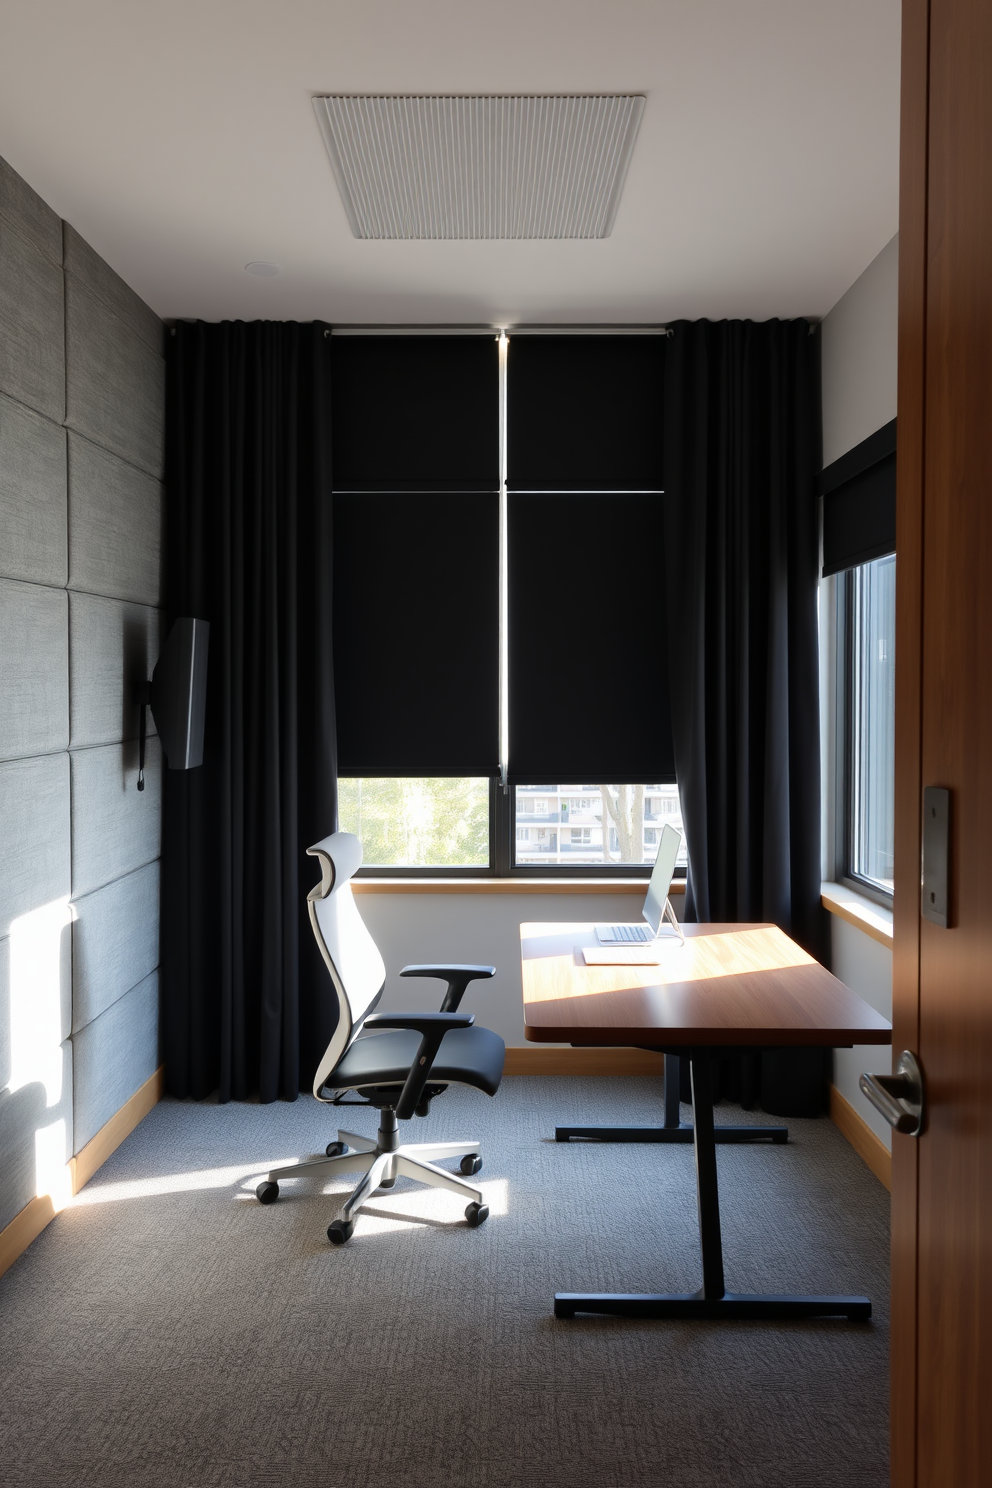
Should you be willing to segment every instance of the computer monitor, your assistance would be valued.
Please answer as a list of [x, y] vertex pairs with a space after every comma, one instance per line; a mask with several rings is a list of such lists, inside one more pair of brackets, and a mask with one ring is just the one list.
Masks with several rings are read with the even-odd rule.
[[684, 943], [684, 939], [668, 897], [682, 836], [672, 825], [666, 824], [663, 829], [658, 851], [642, 909], [642, 914], [648, 925], [595, 925], [597, 940], [604, 945], [636, 945], [659, 940], [664, 919], [668, 919], [680, 941]]
[[[681, 834], [669, 823], [663, 827], [657, 858], [649, 882], [642, 913], [656, 936], [658, 935], [669, 904], [668, 897], [682, 840]], [[671, 919], [675, 923], [674, 913], [668, 908]]]

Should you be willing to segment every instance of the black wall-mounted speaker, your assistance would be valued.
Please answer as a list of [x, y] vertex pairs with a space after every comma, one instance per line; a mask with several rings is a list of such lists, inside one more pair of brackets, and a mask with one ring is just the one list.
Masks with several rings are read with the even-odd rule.
[[189, 769], [201, 765], [203, 757], [209, 622], [183, 616], [176, 620], [153, 671], [150, 692], [150, 704], [169, 769]]

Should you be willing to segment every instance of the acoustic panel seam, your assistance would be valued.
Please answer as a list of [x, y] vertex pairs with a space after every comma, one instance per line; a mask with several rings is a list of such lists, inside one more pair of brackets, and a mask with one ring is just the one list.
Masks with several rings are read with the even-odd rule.
[[[75, 424], [70, 422], [68, 412], [58, 426], [94, 447], [111, 456], [125, 465], [163, 486], [164, 480], [161, 471], [153, 469], [146, 465], [142, 465], [116, 449], [94, 438], [91, 433], [85, 432]], [[149, 351], [148, 344], [135, 335], [135, 341]], [[68, 358], [66, 358], [66, 380], [68, 383]]]
[[119, 993], [96, 1013], [85, 1022], [74, 1024], [71, 1033], [66, 1041], [70, 1041], [85, 1029], [89, 1027], [127, 997], [151, 977], [161, 970], [161, 963], [160, 958], [152, 968], [141, 976], [131, 985]]

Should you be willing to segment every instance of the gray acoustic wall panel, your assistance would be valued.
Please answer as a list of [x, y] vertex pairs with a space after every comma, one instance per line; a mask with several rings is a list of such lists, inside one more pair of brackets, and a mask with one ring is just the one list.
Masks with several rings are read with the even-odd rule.
[[154, 972], [73, 1037], [74, 1149], [77, 1153], [156, 1071], [159, 1061], [158, 1001], [158, 972]]
[[0, 939], [10, 934], [12, 924], [20, 917], [70, 894], [70, 800], [69, 755], [62, 753], [34, 759], [17, 760], [0, 764], [0, 823], [2, 827], [2, 850], [0, 854]]
[[65, 404], [65, 371], [63, 273], [58, 265], [0, 216], [0, 390], [60, 423], [63, 419]]
[[137, 746], [133, 742], [76, 751], [72, 754], [72, 896], [85, 895], [152, 861], [160, 855], [161, 825], [161, 751], [157, 737], [148, 740], [144, 792], [137, 791]]
[[[161, 806], [159, 740], [150, 738], [144, 793], [137, 793], [137, 713], [129, 692], [152, 669], [160, 638], [164, 400], [163, 327], [131, 289], [0, 159], [0, 1228], [34, 1197], [37, 1186], [36, 1152], [57, 1139], [56, 1166], [90, 1139], [157, 1067], [158, 864]], [[83, 1046], [85, 1128], [73, 1143], [71, 1045], [67, 1042], [74, 1012]], [[69, 895], [78, 894], [76, 925], [70, 921]]]
[[70, 273], [65, 274], [66, 376], [66, 425], [160, 479], [163, 475], [164, 433], [165, 363], [162, 355], [107, 309], [106, 301], [95, 295]]
[[0, 158], [0, 218], [6, 219], [36, 250], [57, 265], [61, 263], [62, 247], [62, 223], [59, 217], [27, 183], [10, 166], [6, 161]]
[[[162, 616], [157, 609], [76, 592], [69, 594], [71, 705], [71, 748], [94, 746], [138, 737], [140, 710], [134, 699], [137, 684], [149, 680], [161, 646]], [[147, 710], [147, 730], [151, 734], [156, 732], [151, 709]]]
[[124, 460], [75, 433], [68, 434], [69, 534], [69, 588], [156, 606], [161, 604], [162, 535], [163, 500], [161, 483]]
[[71, 1045], [67, 1040], [46, 1064], [46, 1080], [32, 1079], [15, 1089], [0, 1089], [0, 1229], [6, 1226], [45, 1186], [45, 1179], [56, 1175], [50, 1171], [64, 1165], [73, 1154], [73, 1062]]
[[0, 395], [0, 576], [61, 587], [67, 582], [67, 506], [66, 435], [63, 428], [10, 398]]
[[9, 937], [0, 940], [0, 1092], [6, 1087], [11, 1077], [11, 1026], [10, 983], [10, 955], [11, 941]]
[[0, 579], [0, 699], [0, 761], [65, 750], [68, 744], [69, 723], [67, 594], [64, 590]]
[[159, 966], [159, 864], [155, 862], [75, 901], [72, 931], [73, 1031], [78, 1031], [106, 1011], [114, 1003]]
[[13, 935], [0, 940], [0, 1089], [4, 1088], [18, 1072], [26, 1055], [31, 1060], [46, 1047], [53, 1048], [70, 1037], [72, 1016], [72, 940], [68, 906], [43, 915], [42, 923], [31, 926], [22, 920]]
[[129, 329], [161, 356], [164, 350], [164, 327], [160, 319], [80, 235], [69, 223], [64, 225], [64, 269], [92, 294], [103, 301], [108, 309]]

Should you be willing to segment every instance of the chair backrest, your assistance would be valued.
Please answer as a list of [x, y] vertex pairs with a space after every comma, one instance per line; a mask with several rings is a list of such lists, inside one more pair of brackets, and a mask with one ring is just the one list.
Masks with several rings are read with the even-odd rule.
[[317, 1070], [313, 1086], [315, 1096], [359, 1032], [366, 1016], [373, 1010], [381, 995], [385, 980], [385, 964], [355, 904], [350, 882], [362, 861], [361, 843], [353, 834], [338, 831], [306, 850], [319, 861], [322, 879], [308, 894], [308, 908], [312, 927], [337, 995], [339, 1014], [337, 1027]]

